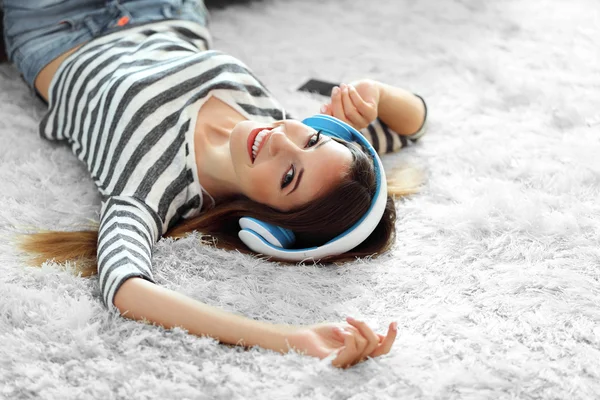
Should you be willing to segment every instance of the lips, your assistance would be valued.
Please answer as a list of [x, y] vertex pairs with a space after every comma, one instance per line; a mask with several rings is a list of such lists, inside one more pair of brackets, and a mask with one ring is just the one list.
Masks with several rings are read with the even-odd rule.
[[[249, 156], [252, 164], [253, 164], [255, 160], [254, 160], [252, 152], [252, 148], [255, 140], [257, 136], [261, 131], [266, 130], [271, 130], [274, 128], [270, 127], [261, 127], [255, 129], [251, 131], [248, 137], [247, 146]], [[266, 143], [267, 137], [265, 137], [262, 141], [259, 148], [257, 152], [257, 156], [263, 145]]]

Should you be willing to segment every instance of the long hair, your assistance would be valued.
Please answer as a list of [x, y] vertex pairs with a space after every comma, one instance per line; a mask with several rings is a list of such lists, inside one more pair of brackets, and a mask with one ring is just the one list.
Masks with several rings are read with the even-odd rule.
[[[376, 187], [376, 179], [373, 162], [367, 154], [356, 144], [333, 138], [350, 150], [353, 160], [348, 173], [338, 186], [324, 195], [294, 210], [282, 212], [244, 197], [231, 198], [198, 216], [182, 221], [163, 236], [168, 237], [181, 238], [195, 231], [200, 232], [204, 238], [209, 237], [217, 248], [233, 249], [246, 253], [251, 253], [238, 237], [239, 228], [238, 221], [241, 216], [248, 216], [292, 230], [296, 236], [295, 247], [302, 248], [321, 245], [348, 229], [362, 217], [370, 206]], [[75, 272], [85, 276], [97, 274], [96, 258], [98, 234], [97, 230], [68, 232], [48, 231], [19, 236], [19, 245], [21, 249], [33, 255], [32, 263], [38, 266], [49, 259], [59, 263], [70, 261], [75, 262]], [[404, 179], [397, 179], [394, 174], [388, 177], [388, 195], [386, 207], [382, 218], [372, 234], [358, 246], [344, 254], [326, 257], [318, 260], [323, 263], [340, 262], [351, 260], [360, 257], [378, 255], [388, 250], [394, 242], [396, 213], [393, 196], [405, 196], [417, 192], [422, 179], [414, 174], [405, 174]]]

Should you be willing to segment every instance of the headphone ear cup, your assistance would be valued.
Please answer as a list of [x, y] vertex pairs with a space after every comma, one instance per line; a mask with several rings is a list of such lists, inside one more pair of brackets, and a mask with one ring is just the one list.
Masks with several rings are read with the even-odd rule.
[[348, 141], [352, 142], [356, 140], [356, 136], [362, 136], [362, 134], [349, 124], [335, 117], [324, 114], [318, 114], [313, 116], [305, 118], [302, 123], [317, 130], [322, 130], [324, 134]]
[[[239, 224], [243, 232], [251, 233], [251, 234], [264, 240], [274, 246], [282, 248], [290, 248], [295, 242], [295, 234], [290, 230], [258, 220], [254, 218], [244, 217], [239, 220]], [[246, 245], [250, 247], [250, 244], [245, 239], [246, 235], [238, 235]]]

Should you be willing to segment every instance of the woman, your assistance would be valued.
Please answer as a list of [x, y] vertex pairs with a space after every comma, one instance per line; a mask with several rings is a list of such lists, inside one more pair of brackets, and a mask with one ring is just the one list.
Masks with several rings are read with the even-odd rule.
[[[386, 336], [375, 334], [365, 323], [348, 319], [348, 324], [322, 324], [295, 327], [255, 321], [219, 310], [154, 284], [151, 265], [152, 245], [163, 236], [180, 237], [195, 229], [216, 238], [218, 246], [245, 249], [237, 237], [239, 217], [249, 216], [293, 230], [299, 247], [319, 246], [353, 226], [369, 210], [375, 185], [374, 162], [359, 146], [323, 135], [306, 124], [285, 118], [285, 111], [243, 62], [211, 49], [207, 12], [201, 0], [110, 1], [100, 7], [95, 0], [76, 1], [42, 0], [36, 1], [4, 0], [4, 33], [8, 58], [19, 68], [26, 83], [50, 106], [39, 127], [43, 138], [68, 142], [76, 156], [85, 163], [102, 196], [101, 222], [98, 231], [41, 233], [26, 237], [22, 248], [39, 256], [38, 260], [77, 260], [85, 276], [98, 272], [104, 302], [109, 309], [136, 320], [145, 319], [168, 328], [180, 326], [197, 335], [209, 335], [227, 344], [256, 345], [284, 353], [293, 348], [321, 358], [337, 353], [332, 365], [345, 367], [389, 352], [397, 333], [392, 323]], [[423, 135], [426, 109], [422, 99], [406, 91], [367, 79], [334, 89], [330, 102], [320, 111], [341, 120], [366, 134], [380, 152], [393, 151]], [[347, 253], [322, 259], [328, 261], [383, 252], [392, 244], [396, 209], [389, 195], [384, 213], [370, 237]]]

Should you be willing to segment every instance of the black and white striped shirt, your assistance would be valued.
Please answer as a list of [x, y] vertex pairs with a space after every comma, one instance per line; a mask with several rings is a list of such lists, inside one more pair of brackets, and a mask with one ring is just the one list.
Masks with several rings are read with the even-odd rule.
[[[245, 64], [233, 57], [210, 49], [210, 36], [206, 28], [192, 22], [171, 20], [135, 27], [98, 38], [81, 47], [61, 64], [49, 88], [49, 110], [40, 124], [40, 134], [46, 139], [67, 141], [78, 158], [85, 163], [103, 198], [97, 252], [99, 282], [105, 304], [111, 311], [117, 311], [113, 304], [116, 291], [129, 277], [140, 277], [154, 283], [151, 263], [153, 244], [181, 219], [195, 216], [201, 211], [203, 189], [198, 179], [193, 138], [198, 113], [202, 105], [212, 96], [216, 96], [249, 119], [268, 122], [283, 119], [283, 109]], [[403, 146], [406, 140], [376, 121], [363, 132], [381, 152], [393, 151]]]

